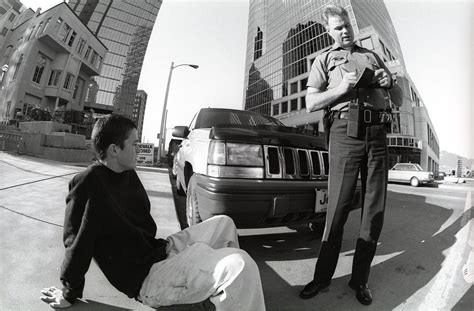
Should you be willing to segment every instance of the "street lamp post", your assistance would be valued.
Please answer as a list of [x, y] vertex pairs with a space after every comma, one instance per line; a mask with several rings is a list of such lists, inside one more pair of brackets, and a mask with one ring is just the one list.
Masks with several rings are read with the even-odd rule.
[[175, 66], [173, 61], [171, 63], [168, 80], [163, 107], [162, 117], [160, 129], [160, 136], [159, 141], [158, 152], [159, 160], [164, 156], [166, 133], [167, 107], [167, 103], [170, 85], [173, 69], [174, 69], [181, 66], [187, 66], [191, 67], [195, 69], [199, 68], [199, 66], [194, 64], [179, 64]]

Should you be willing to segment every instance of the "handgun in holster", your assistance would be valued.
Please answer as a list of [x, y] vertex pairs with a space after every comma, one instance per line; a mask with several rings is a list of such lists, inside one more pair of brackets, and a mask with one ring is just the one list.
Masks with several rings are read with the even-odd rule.
[[325, 112], [323, 118], [323, 125], [325, 136], [326, 149], [327, 148], [329, 148], [329, 143], [330, 129], [332, 125], [333, 121], [333, 114], [331, 110], [329, 109], [325, 109]]

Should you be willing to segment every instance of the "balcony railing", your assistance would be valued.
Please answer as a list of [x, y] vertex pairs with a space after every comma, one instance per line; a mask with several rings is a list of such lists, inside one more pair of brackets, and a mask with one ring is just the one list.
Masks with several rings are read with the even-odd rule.
[[422, 150], [422, 142], [421, 140], [417, 138], [398, 135], [391, 135], [387, 137], [387, 143], [388, 147], [393, 147], [412, 148]]

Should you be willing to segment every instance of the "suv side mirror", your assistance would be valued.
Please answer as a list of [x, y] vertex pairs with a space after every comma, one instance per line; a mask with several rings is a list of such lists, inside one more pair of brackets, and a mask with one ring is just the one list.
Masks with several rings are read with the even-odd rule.
[[186, 138], [190, 132], [188, 127], [186, 126], [176, 126], [173, 128], [172, 135], [172, 136], [180, 138]]

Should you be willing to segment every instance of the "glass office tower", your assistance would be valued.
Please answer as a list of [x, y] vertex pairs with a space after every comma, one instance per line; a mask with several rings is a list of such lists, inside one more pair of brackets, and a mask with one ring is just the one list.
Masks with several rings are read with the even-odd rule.
[[326, 31], [322, 21], [322, 12], [328, 4], [340, 5], [348, 11], [358, 45], [374, 51], [382, 58], [387, 66], [397, 78], [397, 82], [404, 92], [404, 103], [400, 109], [393, 107], [395, 118], [389, 143], [391, 154], [391, 163], [403, 161], [421, 163], [423, 167], [436, 169], [439, 161], [439, 150], [434, 130], [426, 110], [421, 101], [421, 97], [406, 71], [401, 48], [391, 19], [383, 0], [250, 0], [247, 42], [243, 108], [276, 117], [289, 126], [301, 127], [312, 132], [316, 135], [322, 135], [323, 127], [322, 123], [323, 111], [307, 113], [305, 100], [307, 80], [312, 63], [317, 55], [330, 48], [334, 42]]
[[70, 0], [68, 4], [79, 17], [82, 22], [88, 26], [91, 30], [108, 48], [108, 52], [104, 60], [100, 76], [95, 78], [96, 84], [89, 85], [89, 90], [87, 106], [97, 111], [111, 109], [109, 110], [132, 118], [135, 97], [146, 50], [153, 26], [162, 3], [162, 0], [129, 1], [125, 0]]
[[[271, 115], [279, 115], [305, 107], [304, 101], [297, 94], [306, 89], [306, 80], [312, 62], [319, 53], [332, 45], [333, 41], [327, 33], [322, 23], [321, 15], [324, 8], [328, 3], [334, 3], [345, 7], [349, 13], [355, 34], [359, 35], [361, 29], [371, 28], [379, 33], [378, 44], [386, 50], [385, 60], [391, 60], [398, 59], [403, 63], [401, 51], [395, 31], [383, 1], [357, 1], [343, 0], [339, 1], [315, 0], [272, 1], [268, 0], [251, 0], [250, 5], [246, 66], [245, 97], [244, 108]], [[373, 43], [372, 49], [376, 48]]]

